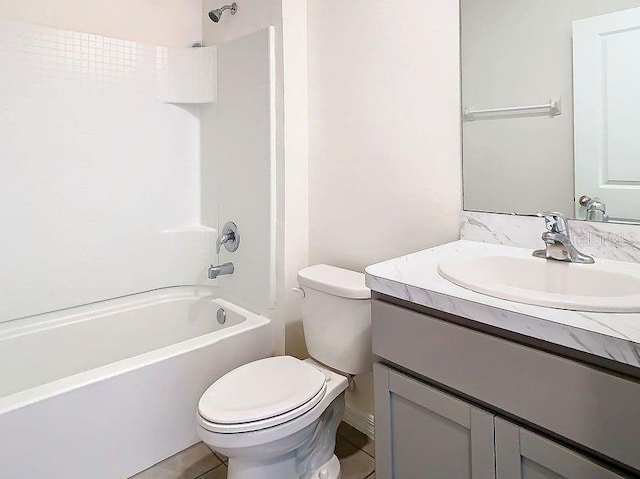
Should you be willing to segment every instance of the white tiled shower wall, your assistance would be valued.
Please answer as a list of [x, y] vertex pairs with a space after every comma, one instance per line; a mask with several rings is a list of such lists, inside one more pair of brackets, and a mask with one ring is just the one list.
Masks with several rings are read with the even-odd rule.
[[183, 107], [158, 101], [158, 80], [168, 51], [158, 47], [104, 37], [13, 22], [0, 21], [0, 215], [2, 219], [0, 239], [0, 321], [16, 318], [166, 286], [202, 282], [209, 262], [213, 259], [211, 247], [214, 230], [200, 227], [199, 128], [196, 106]]
[[190, 103], [197, 104], [215, 102], [217, 98], [217, 49], [213, 47], [184, 48], [176, 47], [158, 47], [157, 51], [158, 83], [158, 96], [160, 100], [172, 103]]

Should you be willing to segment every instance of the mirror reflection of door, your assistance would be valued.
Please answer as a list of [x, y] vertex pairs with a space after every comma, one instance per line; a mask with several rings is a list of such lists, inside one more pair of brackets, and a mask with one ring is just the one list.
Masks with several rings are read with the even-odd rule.
[[575, 179], [576, 217], [585, 219], [586, 210], [578, 201], [583, 195], [600, 198], [606, 206], [609, 217], [614, 220], [628, 221], [640, 219], [640, 7], [581, 20], [573, 22]]

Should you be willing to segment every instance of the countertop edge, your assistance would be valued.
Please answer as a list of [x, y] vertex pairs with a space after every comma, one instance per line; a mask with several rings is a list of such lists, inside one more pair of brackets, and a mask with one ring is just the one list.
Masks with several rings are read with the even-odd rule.
[[634, 367], [640, 367], [640, 344], [633, 341], [604, 334], [521, 313], [498, 308], [498, 307], [406, 284], [387, 278], [376, 276], [365, 270], [366, 285], [373, 291], [401, 300], [456, 316], [478, 323], [546, 342]]

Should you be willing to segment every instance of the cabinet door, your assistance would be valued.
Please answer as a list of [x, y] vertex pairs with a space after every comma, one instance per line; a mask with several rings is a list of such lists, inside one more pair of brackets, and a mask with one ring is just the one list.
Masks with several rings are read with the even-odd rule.
[[496, 479], [622, 479], [623, 477], [591, 461], [587, 458], [550, 440], [546, 439], [503, 419], [496, 418], [495, 423], [496, 465]]
[[495, 479], [494, 416], [443, 392], [379, 364], [374, 364], [374, 375], [376, 426], [376, 478], [381, 479]]

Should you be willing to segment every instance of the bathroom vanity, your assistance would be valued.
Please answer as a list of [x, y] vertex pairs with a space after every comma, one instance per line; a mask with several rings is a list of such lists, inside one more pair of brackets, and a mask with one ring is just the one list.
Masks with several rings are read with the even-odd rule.
[[519, 303], [478, 293], [449, 282], [438, 273], [438, 265], [447, 258], [504, 255], [514, 257], [531, 256], [531, 250], [471, 241], [459, 241], [367, 267], [367, 284], [373, 291], [372, 308], [376, 429], [376, 474], [379, 479], [447, 478], [502, 479], [607, 479], [640, 476], [640, 313], [616, 313], [572, 311]]

